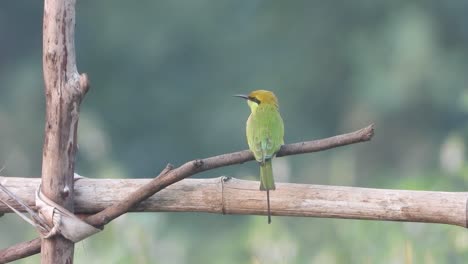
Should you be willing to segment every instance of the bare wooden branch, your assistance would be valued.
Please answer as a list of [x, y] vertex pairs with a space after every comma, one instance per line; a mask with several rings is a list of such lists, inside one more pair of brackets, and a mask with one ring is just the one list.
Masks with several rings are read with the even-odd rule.
[[[276, 190], [271, 192], [271, 211], [273, 215], [280, 216], [322, 217], [335, 218], [360, 219], [437, 223], [467, 227], [467, 206], [468, 192], [446, 192], [399, 190], [285, 183], [278, 183]], [[264, 193], [258, 191], [258, 181], [248, 181], [225, 177], [206, 179], [186, 179], [170, 186], [147, 199], [129, 210], [135, 212], [199, 212], [223, 214], [237, 214], [260, 215], [266, 214]], [[75, 208], [77, 213], [91, 214], [105, 209], [115, 204], [125, 202], [125, 195], [147, 185], [152, 179], [93, 179], [83, 178], [75, 183]], [[33, 205], [35, 200], [32, 194], [39, 184], [39, 179], [21, 178], [1, 179], [11, 191], [24, 198], [27, 203]], [[0, 212], [10, 212], [7, 207], [0, 205]]]
[[356, 131], [349, 133], [323, 139], [314, 141], [294, 143], [292, 144], [284, 145], [276, 155], [278, 157], [290, 155], [294, 155], [306, 153], [316, 152], [333, 148], [347, 145], [371, 140], [374, 135], [374, 124], [371, 125]]
[[24, 242], [19, 243], [13, 246], [6, 249], [0, 251], [0, 263], [6, 263], [30, 256], [40, 253], [41, 247], [41, 239], [37, 238], [32, 240]]
[[[251, 160], [255, 159], [249, 150], [242, 151], [208, 158], [190, 161], [184, 164], [178, 168], [170, 171], [171, 167], [167, 167], [160, 175], [145, 185], [137, 189], [125, 198], [123, 204], [115, 204], [98, 213], [87, 218], [86, 221], [91, 224], [96, 226], [100, 226], [105, 224], [119, 216], [135, 205], [166, 187], [187, 177], [200, 172], [216, 168], [245, 162]], [[284, 145], [278, 154], [279, 156], [292, 155], [298, 153], [302, 153], [319, 151], [345, 145], [367, 141], [372, 138], [374, 131], [373, 125], [354, 132], [324, 139], [293, 144]], [[0, 251], [0, 255], [9, 258], [8, 251], [17, 252], [16, 245]], [[29, 252], [34, 252], [30, 248], [22, 250]], [[31, 247], [35, 245], [31, 242]], [[23, 246], [23, 244], [18, 245]]]
[[[79, 106], [84, 95], [89, 87], [87, 75], [80, 76], [77, 70], [75, 56], [74, 36], [75, 18], [75, 0], [44, 0], [43, 30], [43, 65], [46, 101], [46, 112], [45, 135], [43, 148], [42, 175], [42, 193], [53, 201], [73, 212], [73, 182], [74, 163], [75, 157]], [[41, 253], [42, 251], [41, 263], [73, 263], [74, 244], [61, 236], [55, 236], [48, 239], [43, 239]]]

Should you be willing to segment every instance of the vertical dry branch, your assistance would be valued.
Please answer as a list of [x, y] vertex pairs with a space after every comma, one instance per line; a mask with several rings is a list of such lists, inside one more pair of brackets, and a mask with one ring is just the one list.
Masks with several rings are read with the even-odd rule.
[[[75, 0], [44, 0], [43, 32], [43, 65], [46, 101], [46, 111], [45, 132], [43, 150], [42, 173], [42, 192], [49, 198], [73, 212], [73, 178], [79, 110], [80, 103], [89, 86], [86, 74], [79, 76], [76, 65], [74, 41], [75, 13]], [[74, 244], [61, 236], [56, 236], [49, 239], [43, 239], [41, 247], [42, 255], [41, 259], [42, 263], [73, 263]]]

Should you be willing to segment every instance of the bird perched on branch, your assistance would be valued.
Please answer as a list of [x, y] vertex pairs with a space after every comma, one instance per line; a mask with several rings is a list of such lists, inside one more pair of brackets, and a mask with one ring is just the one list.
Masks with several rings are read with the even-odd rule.
[[246, 135], [249, 148], [260, 165], [260, 190], [266, 191], [267, 195], [268, 223], [271, 223], [270, 203], [269, 194], [269, 190], [275, 190], [275, 185], [272, 168], [272, 159], [284, 143], [283, 137], [284, 135], [284, 126], [283, 121], [279, 112], [279, 107], [277, 98], [272, 92], [265, 90], [256, 90], [247, 95], [236, 95], [234, 96], [246, 99], [251, 112], [246, 124]]

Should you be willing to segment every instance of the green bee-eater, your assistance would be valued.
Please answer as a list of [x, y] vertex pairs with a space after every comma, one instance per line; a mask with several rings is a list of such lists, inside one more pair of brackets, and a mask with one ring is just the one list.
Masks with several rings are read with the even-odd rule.
[[269, 190], [275, 190], [275, 185], [272, 168], [272, 159], [284, 143], [283, 137], [284, 135], [284, 128], [283, 121], [279, 112], [278, 100], [272, 92], [265, 90], [256, 90], [247, 95], [235, 95], [239, 97], [246, 99], [251, 111], [251, 113], [246, 124], [246, 131], [247, 141], [250, 149], [254, 155], [255, 159], [260, 163], [260, 190], [265, 190], [267, 193], [268, 223], [271, 223]]

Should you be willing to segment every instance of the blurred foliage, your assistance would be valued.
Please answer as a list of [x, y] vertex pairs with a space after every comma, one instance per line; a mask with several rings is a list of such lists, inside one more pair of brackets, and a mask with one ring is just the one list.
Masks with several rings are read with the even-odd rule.
[[[230, 96], [260, 88], [272, 89], [279, 97], [286, 130], [285, 142], [292, 142], [320, 138], [351, 131], [376, 122], [376, 136], [371, 142], [318, 153], [278, 159], [275, 163], [276, 177], [282, 181], [306, 183], [426, 190], [467, 191], [468, 173], [465, 154], [468, 107], [468, 1], [443, 1], [313, 1], [211, 0], [191, 1], [173, 0], [132, 2], [105, 1], [77, 1], [76, 46], [78, 69], [89, 74], [92, 86], [83, 103], [80, 119], [77, 172], [90, 178], [153, 177], [169, 162], [178, 165], [191, 159], [246, 149], [244, 126], [249, 111], [245, 103]], [[274, 217], [272, 225], [266, 225], [266, 217], [175, 213], [142, 214], [126, 215], [113, 222], [101, 233], [77, 245], [75, 263], [464, 263], [468, 255], [468, 235], [463, 228], [431, 224], [279, 217]], [[3, 176], [40, 176], [44, 113], [44, 106], [41, 53], [42, 5], [40, 1], [5, 1], [0, 10], [0, 162], [6, 165]], [[12, 214], [0, 218], [0, 247], [35, 237], [35, 231]], [[254, 163], [248, 163], [201, 174], [196, 177], [230, 176], [255, 180], [258, 168]], [[33, 257], [18, 263], [35, 263], [39, 258]]]

